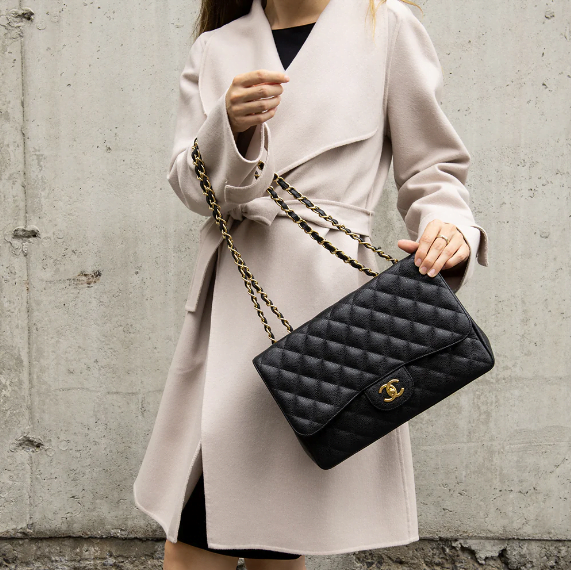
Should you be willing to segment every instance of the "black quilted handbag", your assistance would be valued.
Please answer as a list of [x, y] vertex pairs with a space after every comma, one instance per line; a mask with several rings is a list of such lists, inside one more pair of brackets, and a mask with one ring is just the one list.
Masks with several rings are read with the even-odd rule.
[[[294, 330], [259, 285], [234, 246], [209, 181], [195, 139], [192, 151], [196, 174], [208, 204], [238, 267], [252, 301], [272, 344], [253, 359], [253, 364], [292, 428], [306, 453], [321, 469], [330, 469], [492, 369], [495, 361], [489, 340], [468, 313], [440, 273], [433, 277], [419, 273], [412, 254], [399, 261], [376, 248], [328, 215], [276, 174], [267, 190], [275, 202], [307, 233], [330, 252], [373, 278]], [[318, 234], [278, 196], [273, 187], [273, 181], [334, 226], [394, 264], [381, 273], [375, 272], [348, 256]], [[276, 340], [257, 300], [256, 292], [290, 332]]]

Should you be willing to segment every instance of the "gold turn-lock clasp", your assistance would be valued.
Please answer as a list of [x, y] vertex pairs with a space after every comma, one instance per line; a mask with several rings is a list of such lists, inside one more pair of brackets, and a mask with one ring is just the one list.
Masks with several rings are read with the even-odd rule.
[[401, 396], [404, 392], [404, 388], [401, 388], [399, 392], [396, 387], [392, 384], [400, 381], [396, 379], [391, 379], [388, 383], [384, 384], [380, 387], [379, 392], [380, 394], [385, 388], [387, 393], [391, 397], [387, 398], [383, 398], [385, 402], [392, 402], [396, 398]]

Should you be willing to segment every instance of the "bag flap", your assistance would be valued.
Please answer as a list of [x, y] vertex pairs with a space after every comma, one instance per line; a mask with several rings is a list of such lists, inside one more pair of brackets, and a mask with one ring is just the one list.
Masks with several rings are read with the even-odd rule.
[[466, 338], [472, 327], [470, 317], [440, 273], [433, 277], [422, 275], [414, 264], [414, 254], [410, 254], [276, 342], [253, 359], [255, 367], [292, 427], [298, 434], [306, 436], [317, 433], [357, 396], [369, 387], [406, 364], [451, 346]]

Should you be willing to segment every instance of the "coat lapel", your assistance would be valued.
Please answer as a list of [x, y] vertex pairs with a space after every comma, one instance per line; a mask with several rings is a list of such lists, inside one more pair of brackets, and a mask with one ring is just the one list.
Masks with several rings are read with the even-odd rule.
[[[382, 101], [384, 91], [387, 47], [387, 29], [386, 4], [381, 4], [377, 10], [377, 25], [373, 41], [370, 17], [365, 21], [368, 0], [330, 0], [313, 27], [308, 37], [286, 71], [291, 80], [285, 85], [280, 104], [274, 117], [266, 122], [270, 129], [276, 171], [280, 176], [302, 163], [329, 149], [373, 136], [383, 124]], [[206, 114], [226, 91], [235, 75], [257, 69], [266, 69], [284, 71], [261, 0], [253, 0], [252, 8], [248, 14], [216, 30], [207, 44], [199, 78], [200, 95]]]

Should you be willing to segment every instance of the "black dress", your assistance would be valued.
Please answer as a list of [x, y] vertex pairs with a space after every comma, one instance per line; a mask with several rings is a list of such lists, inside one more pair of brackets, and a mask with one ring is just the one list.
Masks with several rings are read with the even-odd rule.
[[[274, 559], [298, 559], [301, 555], [261, 549], [216, 549], [208, 547], [206, 529], [206, 518], [204, 488], [204, 479], [202, 474], [199, 479], [181, 514], [180, 523], [177, 540], [184, 543], [213, 552], [225, 555], [243, 558]], [[273, 30], [272, 31], [277, 50], [284, 69], [288, 67], [306, 39], [315, 23], [310, 23], [303, 25]]]

